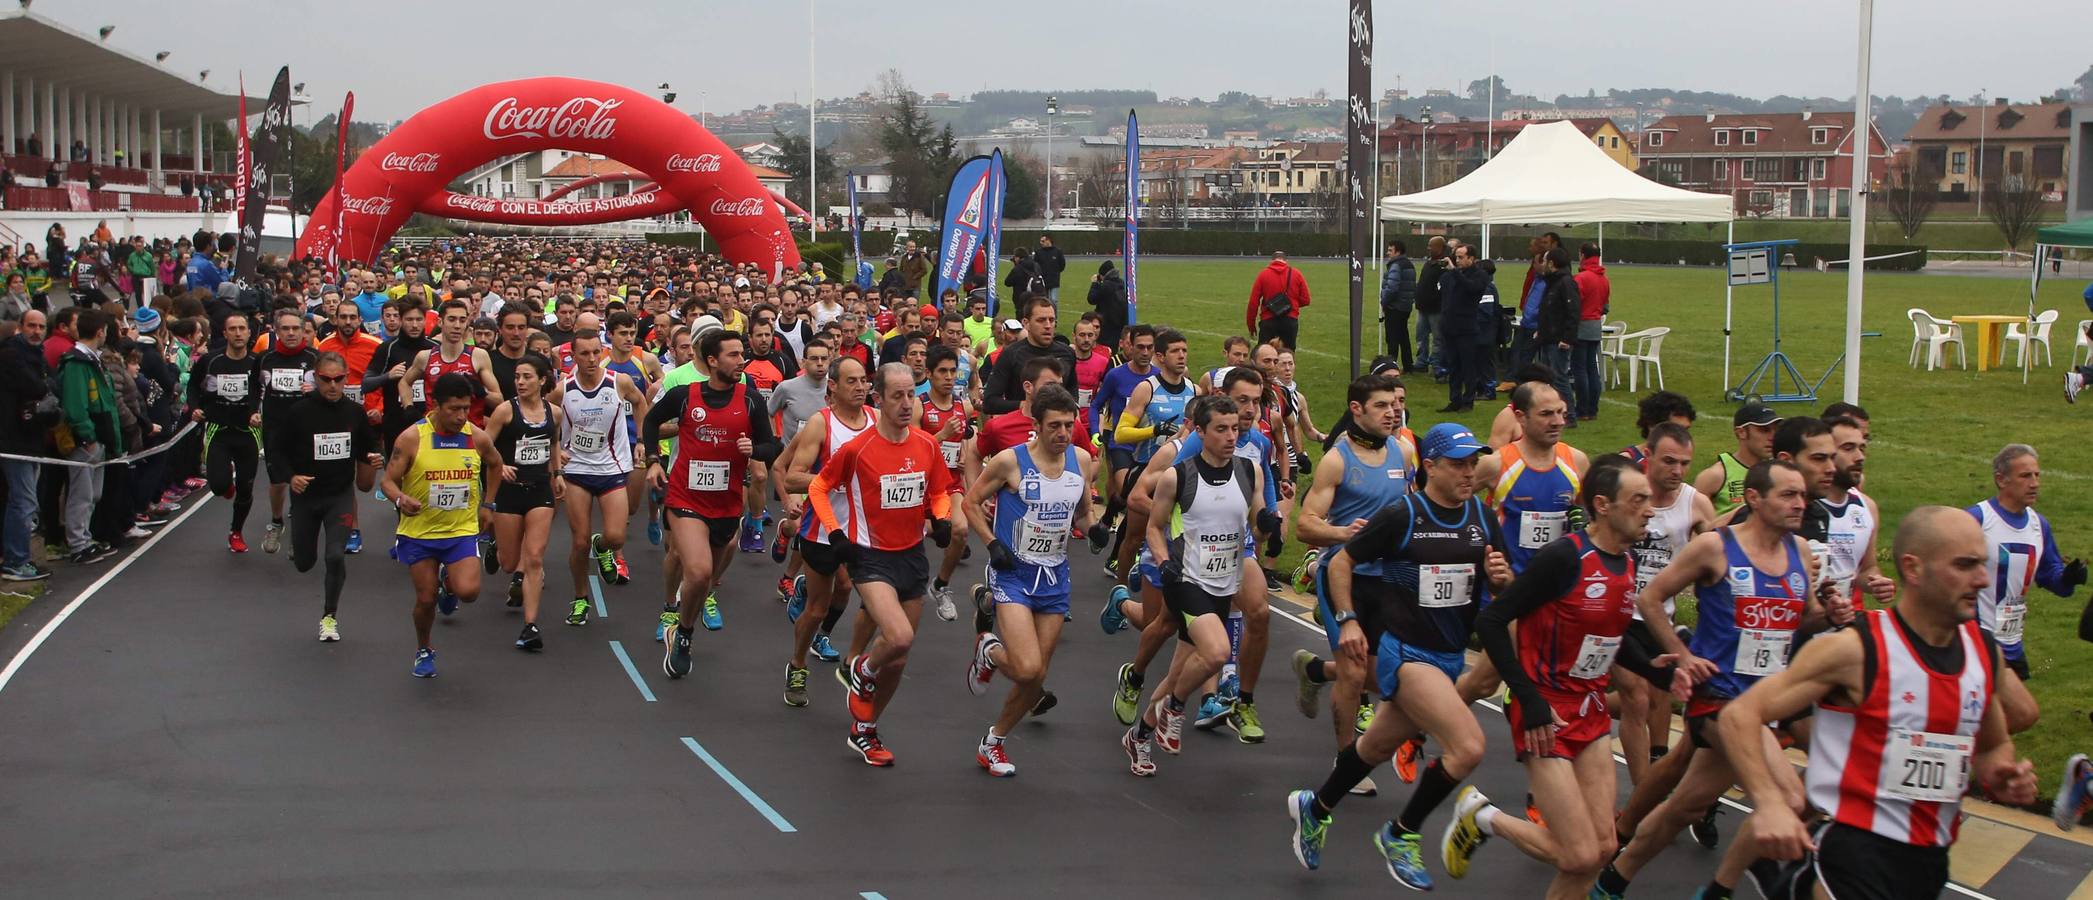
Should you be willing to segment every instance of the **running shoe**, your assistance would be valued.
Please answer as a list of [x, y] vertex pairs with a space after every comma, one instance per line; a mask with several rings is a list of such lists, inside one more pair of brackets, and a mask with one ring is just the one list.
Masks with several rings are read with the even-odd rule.
[[272, 522], [266, 526], [262, 549], [265, 554], [276, 554], [281, 548], [281, 536], [284, 528], [282, 524]]
[[591, 608], [588, 598], [582, 597], [576, 597], [572, 602], [569, 616], [565, 620], [568, 626], [583, 626], [588, 624]]
[[783, 564], [789, 555], [790, 539], [788, 534], [781, 530], [774, 533], [775, 537], [770, 551], [773, 562]]
[[248, 553], [249, 548], [242, 534], [237, 531], [229, 532], [228, 541], [229, 552], [240, 554]]
[[784, 595], [786, 603], [786, 614], [789, 622], [795, 624], [804, 612], [807, 604], [805, 581], [805, 575], [792, 577], [789, 587]]
[[1106, 602], [1100, 613], [1100, 625], [1105, 635], [1113, 635], [1126, 628], [1129, 623], [1121, 605], [1131, 598], [1126, 586], [1114, 584]]
[[1225, 669], [1217, 680], [1217, 686], [1216, 695], [1225, 703], [1232, 705], [1240, 698], [1240, 681], [1235, 669], [1231, 666]]
[[[1770, 859], [1758, 859], [1748, 865], [1744, 874], [1763, 900], [1779, 897], [1792, 897], [1792, 885], [1788, 883], [1801, 871], [1799, 865], [1792, 868]], [[1707, 888], [1703, 886], [1704, 893]]]
[[792, 707], [804, 707], [808, 705], [807, 683], [808, 669], [788, 663], [785, 689], [783, 698], [786, 705]]
[[2074, 754], [2067, 761], [2064, 768], [2064, 774], [2051, 811], [2052, 819], [2059, 828], [2066, 831], [2073, 830], [2079, 820], [2093, 803], [2093, 793], [2089, 793], [2089, 779], [2093, 779], [2093, 765], [2085, 754]]
[[720, 631], [723, 627], [723, 621], [715, 592], [708, 594], [701, 607], [701, 622], [708, 631]]
[[0, 580], [15, 582], [31, 582], [44, 580], [50, 578], [51, 572], [27, 560], [19, 564], [0, 568]]
[[319, 621], [318, 632], [318, 640], [322, 642], [335, 642], [340, 640], [340, 635], [336, 618], [331, 615], [326, 615]]
[[1290, 819], [1294, 824], [1290, 842], [1295, 858], [1305, 869], [1314, 870], [1320, 866], [1320, 853], [1325, 841], [1330, 818], [1315, 813], [1315, 792], [1307, 790], [1298, 790], [1289, 794], [1287, 811]]
[[494, 538], [491, 534], [482, 534], [479, 538], [477, 544], [477, 551], [482, 560], [483, 572], [488, 575], [494, 575], [499, 569], [499, 559]]
[[1167, 753], [1177, 755], [1181, 750], [1181, 741], [1185, 715], [1183, 711], [1170, 709], [1169, 697], [1157, 700], [1154, 707], [1158, 727], [1156, 731], [1155, 743]]
[[1433, 890], [1433, 882], [1423, 862], [1421, 852], [1421, 835], [1415, 832], [1395, 833], [1392, 822], [1385, 825], [1374, 834], [1374, 844], [1381, 854], [1392, 877], [1409, 889], [1421, 891]]
[[351, 555], [360, 554], [363, 547], [363, 543], [360, 529], [351, 529], [345, 545], [345, 553]]
[[1312, 719], [1316, 718], [1321, 704], [1320, 690], [1322, 686], [1309, 678], [1308, 666], [1319, 658], [1310, 650], [1296, 650], [1291, 661], [1297, 680], [1297, 709], [1306, 717]]
[[1424, 740], [1420, 735], [1406, 741], [1399, 746], [1393, 760], [1393, 768], [1399, 779], [1406, 784], [1414, 784], [1417, 779], [1424, 748]]
[[985, 632], [978, 636], [977, 645], [967, 670], [967, 687], [974, 696], [982, 696], [986, 694], [996, 668], [990, 653], [1003, 643], [993, 633]]
[[134, 518], [135, 526], [141, 528], [155, 528], [167, 524], [169, 517], [165, 514], [150, 510], [138, 514]]
[[1315, 597], [1315, 573], [1321, 554], [1321, 548], [1310, 548], [1304, 554], [1301, 562], [1293, 572], [1292, 586], [1295, 591], [1307, 597]]
[[1526, 796], [1525, 818], [1534, 824], [1546, 828], [1546, 822], [1534, 799], [1533, 795], [1529, 792]]
[[181, 508], [179, 504], [164, 501], [153, 504], [147, 511], [155, 517], [164, 520], [169, 519], [180, 512]]
[[1720, 802], [1711, 805], [1701, 818], [1690, 824], [1688, 828], [1691, 838], [1705, 849], [1715, 849], [1719, 840], [1719, 830], [1715, 820], [1720, 811]]
[[666, 641], [668, 632], [680, 625], [680, 617], [677, 611], [673, 608], [663, 610], [659, 615], [655, 639], [659, 644]]
[[690, 673], [692, 665], [692, 651], [691, 634], [678, 628], [671, 629], [670, 637], [664, 642], [663, 673], [670, 679], [681, 679]]
[[630, 583], [630, 571], [622, 552], [613, 553], [614, 584], [623, 585]]
[[1354, 795], [1370, 797], [1377, 796], [1378, 790], [1376, 783], [1368, 776], [1363, 778], [1350, 789], [1349, 793]]
[[1476, 822], [1477, 812], [1490, 805], [1487, 797], [1473, 785], [1466, 785], [1457, 793], [1452, 819], [1445, 829], [1441, 847], [1442, 866], [1450, 877], [1457, 879], [1465, 877], [1474, 853], [1488, 839]]
[[523, 574], [519, 571], [512, 574], [506, 593], [506, 606], [510, 608], [520, 608], [523, 604]]
[[1108, 545], [1110, 538], [1110, 531], [1108, 529], [1101, 532], [1093, 532], [1086, 535], [1089, 548], [1093, 556], [1102, 555]]
[[599, 533], [595, 533], [590, 536], [589, 549], [596, 561], [600, 575], [605, 580], [614, 580], [617, 575], [617, 569], [615, 557], [611, 551], [600, 549], [600, 543], [603, 536]]
[[542, 650], [543, 642], [539, 627], [534, 623], [526, 623], [521, 630], [515, 642], [517, 649], [525, 651], [537, 651]]
[[846, 677], [850, 691], [848, 703], [850, 714], [855, 721], [868, 723], [874, 720], [875, 713], [874, 704], [877, 687], [875, 674], [869, 670], [869, 657], [863, 653], [851, 658], [847, 665]]
[[1122, 725], [1132, 726], [1138, 711], [1140, 690], [1130, 681], [1135, 667], [1130, 663], [1124, 663], [1118, 670], [1112, 706], [1115, 716]]
[[1016, 767], [1008, 760], [1003, 741], [984, 738], [977, 746], [977, 762], [991, 775], [997, 777], [1009, 777], [1016, 775]]
[[[107, 543], [99, 541], [93, 541], [88, 546], [72, 553], [68, 558], [71, 563], [77, 565], [85, 565], [95, 563], [106, 559], [116, 554], [117, 548]], [[240, 552], [244, 552], [243, 544]]]
[[994, 604], [990, 590], [986, 586], [977, 584], [972, 589], [972, 599], [975, 610], [974, 621], [974, 629], [977, 634], [989, 631], [994, 627]]
[[875, 731], [869, 730], [862, 733], [853, 733], [848, 739], [849, 746], [860, 755], [867, 764], [876, 767], [891, 767], [894, 762], [893, 754], [884, 747]]
[[1238, 701], [1232, 704], [1232, 712], [1227, 721], [1228, 726], [1236, 733], [1240, 743], [1249, 744], [1262, 743], [1265, 739], [1265, 732], [1261, 724], [1261, 719], [1254, 704]]
[[459, 598], [446, 587], [439, 586], [436, 598], [437, 610], [446, 617], [454, 614], [459, 606]]
[[1588, 894], [1587, 900], [1624, 900], [1624, 895], [1595, 884]]
[[1028, 715], [1035, 718], [1043, 715], [1050, 711], [1058, 705], [1058, 698], [1052, 690], [1042, 690], [1040, 697], [1035, 703]]
[[956, 605], [952, 598], [952, 591], [949, 585], [941, 586], [933, 583], [929, 589], [930, 597], [934, 604], [936, 613], [941, 620], [949, 622], [956, 620], [957, 612]]
[[790, 576], [781, 576], [778, 581], [776, 588], [777, 598], [778, 602], [784, 602], [789, 599], [793, 591], [794, 579]]
[[435, 677], [435, 655], [432, 650], [424, 648], [417, 651], [412, 671], [413, 677], [426, 679]]
[[201, 490], [208, 486], [208, 482], [204, 478], [198, 477], [192, 477], [182, 481], [182, 486], [190, 492]]
[[1158, 769], [1152, 759], [1151, 742], [1137, 739], [1138, 726], [1131, 726], [1122, 736], [1121, 745], [1128, 757], [1132, 774], [1142, 777], [1152, 777]]
[[1216, 693], [1210, 693], [1204, 695], [1194, 717], [1193, 726], [1199, 730], [1206, 731], [1219, 727], [1227, 720], [1231, 712], [1231, 706]]
[[2067, 402], [2075, 404], [2078, 394], [2084, 390], [2086, 383], [2084, 375], [2076, 370], [2066, 372], [2064, 389]]
[[746, 520], [740, 531], [738, 550], [743, 553], [759, 553], [766, 549], [763, 542], [760, 520]]
[[650, 516], [647, 528], [647, 537], [652, 546], [661, 546], [663, 539], [663, 532], [660, 520]]
[[1286, 581], [1275, 571], [1268, 567], [1261, 567], [1268, 591], [1275, 593], [1283, 590], [1286, 586]]
[[134, 541], [142, 540], [150, 537], [152, 533], [139, 525], [134, 524], [122, 536], [122, 540], [128, 543]]
[[841, 654], [832, 645], [828, 634], [817, 634], [812, 641], [810, 648], [814, 655], [823, 662], [834, 663], [840, 660]]

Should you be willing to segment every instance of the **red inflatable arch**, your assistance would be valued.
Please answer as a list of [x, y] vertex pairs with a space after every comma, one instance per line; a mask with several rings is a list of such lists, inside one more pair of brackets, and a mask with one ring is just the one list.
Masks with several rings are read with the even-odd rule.
[[[486, 85], [452, 97], [418, 113], [366, 151], [343, 176], [341, 257], [371, 259], [415, 211], [494, 224], [583, 225], [648, 217], [687, 208], [732, 262], [765, 265], [777, 273], [800, 262], [796, 246], [777, 204], [738, 155], [692, 119], [651, 96], [616, 85], [571, 78], [545, 77]], [[561, 148], [596, 154], [620, 161], [654, 178], [656, 189], [616, 198], [547, 201], [494, 199], [454, 194], [445, 186], [482, 163], [506, 154]], [[337, 214], [333, 191], [317, 207], [297, 246], [298, 256], [325, 256]]]

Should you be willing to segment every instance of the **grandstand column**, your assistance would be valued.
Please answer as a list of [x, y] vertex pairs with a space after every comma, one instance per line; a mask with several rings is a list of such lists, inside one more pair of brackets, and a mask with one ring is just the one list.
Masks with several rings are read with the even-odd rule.
[[16, 97], [13, 71], [0, 73], [0, 121], [4, 121], [4, 133], [0, 133], [0, 141], [4, 141], [5, 153], [12, 154], [16, 152], [17, 125], [16, 108]]
[[161, 189], [165, 188], [163, 154], [163, 134], [161, 118], [161, 111], [155, 107], [150, 114], [151, 144], [151, 183]]
[[191, 154], [191, 169], [200, 172], [204, 169], [203, 160], [203, 116], [199, 113], [194, 116], [191, 128], [192, 149]]
[[44, 86], [42, 114], [39, 124], [41, 128], [47, 158], [54, 161], [60, 158], [58, 154], [59, 144], [54, 124], [55, 120], [55, 86], [47, 81]]
[[71, 140], [73, 136], [73, 123], [74, 113], [73, 98], [69, 87], [57, 89], [57, 107], [60, 112], [59, 116], [54, 120], [56, 127], [52, 143], [55, 154], [52, 158], [57, 161], [69, 161]]

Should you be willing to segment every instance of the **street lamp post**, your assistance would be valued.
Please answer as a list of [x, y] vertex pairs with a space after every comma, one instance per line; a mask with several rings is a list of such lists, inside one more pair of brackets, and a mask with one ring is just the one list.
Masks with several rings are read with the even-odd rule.
[[1988, 122], [1988, 89], [1980, 88], [1980, 101], [1977, 111], [1980, 122], [1979, 137], [1975, 169], [1976, 175], [1976, 210], [1979, 216], [1983, 216], [1983, 208], [1982, 204], [1985, 178], [1985, 145]]
[[1053, 130], [1053, 118], [1058, 112], [1058, 97], [1050, 95], [1047, 99], [1046, 112], [1046, 170], [1044, 175], [1046, 184], [1046, 222], [1050, 225], [1054, 219], [1054, 195], [1052, 142]]
[[1431, 106], [1427, 105], [1422, 107], [1420, 119], [1420, 170], [1419, 174], [1420, 182], [1420, 192], [1429, 189], [1427, 156], [1428, 152], [1427, 134], [1431, 126]]

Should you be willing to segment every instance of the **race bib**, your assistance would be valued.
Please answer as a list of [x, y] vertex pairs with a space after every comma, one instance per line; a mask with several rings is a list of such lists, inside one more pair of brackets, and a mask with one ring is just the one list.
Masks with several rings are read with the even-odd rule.
[[550, 438], [545, 436], [519, 438], [515, 445], [515, 464], [524, 466], [549, 464], [551, 458], [550, 445]]
[[1018, 543], [1016, 555], [1028, 562], [1042, 566], [1056, 566], [1066, 560], [1067, 526], [1035, 523], [1028, 518], [1019, 517], [1015, 530]]
[[1794, 634], [1793, 630], [1738, 629], [1738, 649], [1733, 662], [1733, 672], [1741, 675], [1764, 676], [1775, 674], [1785, 669]]
[[439, 511], [456, 511], [468, 509], [470, 505], [471, 484], [431, 484], [428, 489], [429, 507]]
[[951, 469], [959, 469], [962, 464], [962, 457], [963, 443], [959, 441], [941, 441], [939, 445], [942, 456], [946, 466]]
[[343, 389], [345, 397], [352, 403], [360, 403], [362, 399], [362, 388], [360, 382], [349, 380], [344, 382]]
[[586, 454], [594, 454], [603, 452], [608, 448], [609, 437], [608, 432], [577, 429], [570, 433], [569, 446], [575, 453]]
[[1077, 400], [1080, 408], [1087, 408], [1091, 405], [1094, 394], [1093, 390], [1082, 389], [1077, 390]]
[[634, 408], [630, 400], [620, 399], [620, 405], [623, 413], [628, 419], [633, 415]]
[[1539, 549], [1559, 538], [1567, 531], [1568, 511], [1539, 512], [1527, 511], [1520, 514], [1518, 533], [1518, 545], [1524, 549], [1534, 550]]
[[422, 380], [417, 380], [411, 384], [411, 402], [418, 405], [426, 402], [425, 386], [426, 382]]
[[887, 474], [880, 476], [880, 506], [884, 509], [900, 509], [920, 507], [924, 504], [926, 489], [926, 474], [921, 472]]
[[1187, 540], [1185, 544], [1188, 565], [1185, 571], [1198, 573], [1211, 581], [1231, 581], [1237, 577], [1241, 564], [1241, 546], [1233, 543], [1197, 542]]
[[301, 392], [305, 387], [306, 373], [301, 369], [275, 368], [268, 371], [268, 387], [272, 392], [289, 394]]
[[1473, 564], [1420, 564], [1418, 568], [1418, 604], [1425, 608], [1447, 608], [1463, 606], [1471, 602], [1475, 568]]
[[1893, 729], [1886, 741], [1884, 757], [1889, 769], [1884, 790], [1891, 795], [1908, 800], [1930, 802], [1957, 802], [1966, 792], [1974, 743], [1974, 737]]
[[348, 459], [350, 455], [350, 432], [332, 432], [313, 434], [313, 460], [318, 461], [335, 461]]
[[703, 492], [721, 492], [730, 490], [730, 465], [727, 461], [711, 460], [695, 460], [690, 463], [687, 480], [688, 490]]
[[1997, 627], [1994, 633], [1999, 643], [2006, 645], [2019, 645], [2022, 641], [2027, 607], [2024, 598], [2015, 598], [2000, 604], [1997, 609]]
[[1612, 667], [1622, 642], [1621, 636], [1607, 637], [1588, 633], [1584, 638], [1577, 655], [1577, 660], [1568, 673], [1569, 677], [1586, 680], [1595, 679], [1607, 673]]
[[209, 377], [213, 394], [223, 400], [230, 402], [244, 401], [248, 397], [249, 387], [249, 379], [244, 376], [220, 376], [214, 375]]

